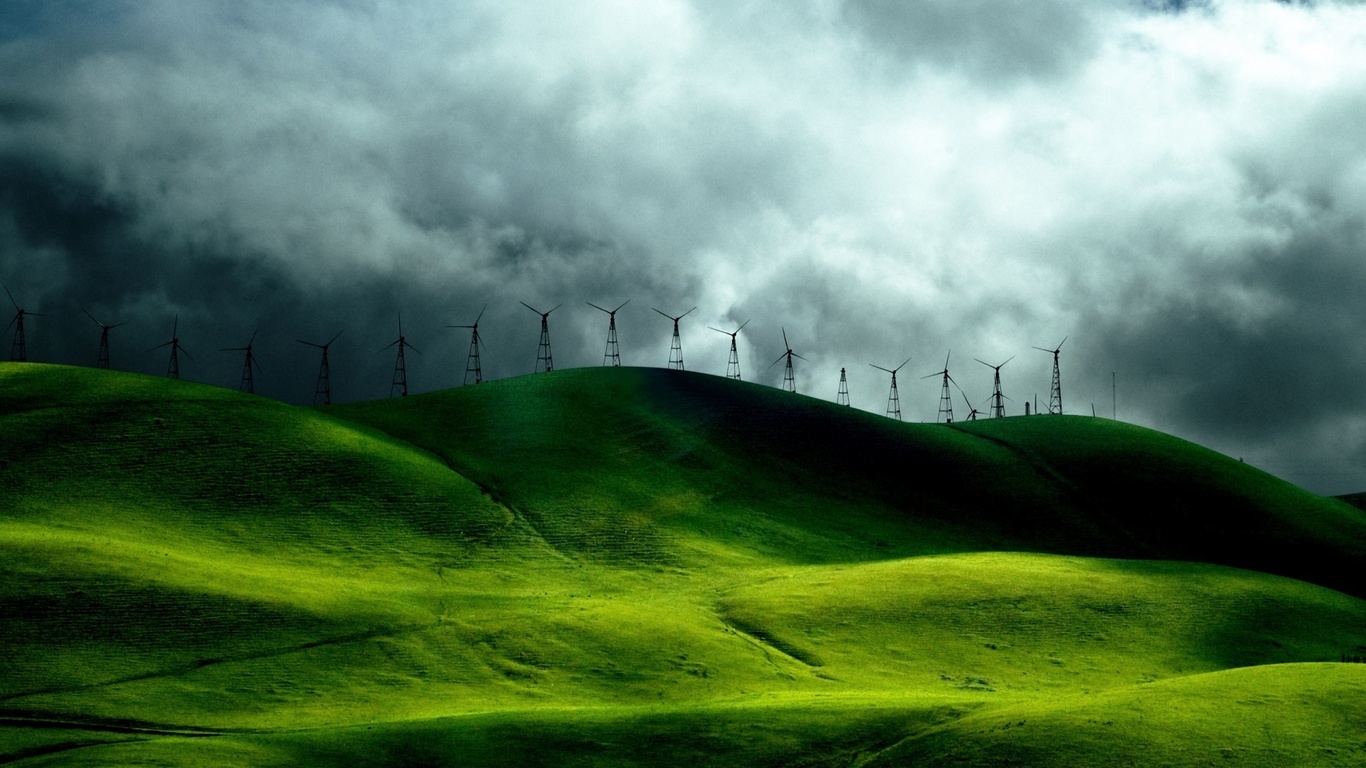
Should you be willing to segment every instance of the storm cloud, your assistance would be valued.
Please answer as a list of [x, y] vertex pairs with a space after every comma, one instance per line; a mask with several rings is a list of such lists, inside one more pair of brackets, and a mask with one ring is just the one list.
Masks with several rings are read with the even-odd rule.
[[113, 324], [113, 367], [162, 374], [173, 321], [193, 359], [181, 362], [183, 377], [236, 387], [242, 346], [256, 332], [259, 393], [297, 403], [311, 398], [317, 351], [296, 343], [344, 333], [332, 350], [336, 396], [347, 401], [387, 396], [398, 324], [421, 353], [408, 358], [416, 392], [460, 384], [470, 323], [483, 310], [487, 378], [528, 374], [534, 367], [540, 320], [518, 302], [549, 310], [557, 366], [600, 365], [607, 319], [585, 302], [616, 307], [624, 364], [664, 365], [673, 315], [699, 306], [681, 325], [688, 369], [723, 374], [729, 339], [706, 328], [739, 326], [743, 378], [777, 385], [783, 330], [798, 353], [798, 391], [833, 400], [841, 367], [847, 368], [855, 406], [881, 413], [890, 383], [880, 370], [912, 357], [899, 382], [907, 419], [935, 420], [943, 362], [975, 405], [983, 406], [999, 361], [1010, 414], [1049, 397], [1050, 349], [1062, 341], [1064, 408], [1151, 425], [1239, 457], [1321, 493], [1366, 490], [1365, 304], [1357, 298], [1366, 262], [1366, 7], [1345, 3], [1076, 1], [1052, 0], [564, 3], [166, 0], [159, 2], [8, 2], [0, 12], [0, 274], [25, 309], [44, 313], [26, 324], [31, 360], [93, 364], [99, 330], [80, 310]]

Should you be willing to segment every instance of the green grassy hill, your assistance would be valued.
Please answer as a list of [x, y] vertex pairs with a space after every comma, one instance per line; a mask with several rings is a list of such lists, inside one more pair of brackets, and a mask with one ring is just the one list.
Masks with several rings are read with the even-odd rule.
[[1334, 663], [1366, 652], [1366, 514], [1170, 436], [1115, 422], [1078, 417], [1014, 418], [952, 426], [905, 424], [752, 384], [654, 369], [570, 370], [391, 401], [310, 410], [197, 384], [84, 369], [0, 363], [0, 669], [0, 761], [29, 765], [599, 765], [696, 763], [706, 765], [1209, 765], [1359, 765], [1366, 756], [1366, 665]]

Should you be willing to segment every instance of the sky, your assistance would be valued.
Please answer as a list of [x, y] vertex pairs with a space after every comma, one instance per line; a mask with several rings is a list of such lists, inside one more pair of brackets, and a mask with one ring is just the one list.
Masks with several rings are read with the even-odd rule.
[[855, 408], [885, 411], [891, 368], [910, 358], [897, 380], [906, 420], [936, 421], [946, 357], [958, 420], [985, 404], [999, 362], [1008, 415], [1048, 401], [1053, 355], [1059, 342], [1064, 412], [1117, 418], [1188, 438], [1326, 495], [1366, 490], [1366, 4], [1259, 0], [581, 0], [577, 2], [298, 0], [12, 0], [0, 5], [0, 279], [24, 308], [30, 361], [94, 365], [101, 323], [110, 323], [113, 368], [164, 375], [173, 323], [186, 350], [183, 378], [236, 388], [243, 345], [255, 335], [257, 393], [301, 404], [312, 400], [318, 351], [297, 342], [331, 339], [334, 398], [349, 401], [388, 397], [401, 312], [413, 393], [461, 385], [470, 323], [481, 314], [486, 379], [532, 373], [541, 321], [520, 302], [546, 310], [557, 368], [601, 365], [608, 318], [587, 303], [616, 308], [623, 364], [665, 366], [673, 323], [651, 310], [678, 315], [686, 369], [724, 375], [731, 331], [738, 326], [742, 378], [779, 387], [784, 331], [795, 352], [797, 392], [832, 401], [845, 367]]

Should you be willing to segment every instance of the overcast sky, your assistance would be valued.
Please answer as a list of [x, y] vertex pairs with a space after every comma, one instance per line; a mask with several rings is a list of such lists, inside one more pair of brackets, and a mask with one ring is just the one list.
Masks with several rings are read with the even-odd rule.
[[738, 327], [744, 379], [779, 385], [783, 327], [796, 352], [798, 392], [834, 400], [841, 366], [847, 368], [855, 407], [883, 412], [890, 379], [868, 363], [902, 369], [901, 401], [907, 420], [935, 421], [943, 365], [982, 408], [999, 362], [1010, 415], [1049, 395], [1051, 348], [1061, 342], [1064, 410], [1117, 417], [1189, 438], [1325, 494], [1366, 490], [1366, 7], [1338, 2], [1099, 0], [580, 0], [570, 3], [333, 0], [9, 0], [0, 6], [0, 278], [26, 309], [30, 360], [93, 365], [100, 331], [80, 310], [124, 326], [112, 331], [114, 368], [164, 374], [173, 319], [193, 360], [181, 360], [184, 378], [236, 387], [242, 346], [257, 328], [258, 393], [297, 403], [311, 399], [318, 357], [295, 339], [322, 341], [343, 330], [333, 349], [334, 390], [339, 401], [387, 397], [401, 311], [414, 392], [446, 388], [462, 381], [469, 331], [445, 327], [482, 318], [487, 378], [528, 375], [535, 364], [540, 319], [518, 302], [548, 310], [557, 367], [600, 365], [607, 318], [584, 302], [616, 307], [624, 364], [665, 365], [673, 315], [698, 307], [680, 326], [687, 369], [724, 374], [729, 340], [706, 326]]

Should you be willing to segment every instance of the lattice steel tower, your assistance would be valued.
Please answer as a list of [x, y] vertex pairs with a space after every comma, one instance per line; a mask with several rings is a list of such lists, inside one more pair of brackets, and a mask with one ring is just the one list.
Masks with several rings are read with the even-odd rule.
[[542, 312], [523, 302], [519, 302], [530, 310], [541, 316], [541, 329], [537, 360], [533, 373], [553, 371], [553, 360], [548, 329], [548, 315], [563, 305], [561, 304], [548, 311]]
[[401, 312], [398, 316], [399, 335], [397, 339], [379, 350], [381, 352], [391, 347], [397, 347], [396, 361], [391, 382], [390, 398], [394, 397], [396, 390], [402, 398], [408, 396], [408, 384], [406, 370], [406, 361], [405, 350], [410, 348], [422, 355], [421, 351], [407, 341], [403, 333], [401, 321]]
[[850, 400], [846, 375], [846, 368], [841, 368], [840, 378], [836, 401], [837, 405], [850, 406]]
[[976, 358], [976, 361], [994, 370], [994, 374], [993, 393], [990, 399], [989, 414], [991, 418], [1001, 418], [1005, 416], [1003, 402], [1005, 398], [1001, 390], [1000, 370], [1004, 365], [1013, 360], [1013, 356], [1006, 361], [998, 365], [992, 365]]
[[94, 322], [101, 327], [101, 335], [96, 367], [103, 369], [110, 369], [110, 364], [109, 335], [109, 331], [124, 324], [120, 323], [111, 325], [103, 324], [86, 310], [82, 307], [82, 311]]
[[255, 360], [253, 350], [254, 338], [257, 332], [255, 330], [247, 345], [241, 348], [224, 348], [219, 351], [245, 351], [244, 365], [239, 384], [239, 391], [254, 394], [254, 388], [253, 367], [259, 370], [260, 366]]
[[469, 351], [467, 357], [467, 367], [462, 385], [468, 385], [473, 374], [475, 384], [482, 383], [481, 352], [481, 346], [486, 349], [479, 332], [479, 323], [486, 308], [486, 304], [477, 317], [475, 323], [468, 325], [455, 325], [447, 326], [453, 328], [468, 328], [472, 330]]
[[6, 292], [15, 308], [16, 313], [10, 324], [17, 327], [13, 339], [10, 360], [22, 362], [27, 362], [25, 329], [24, 320], [25, 316], [41, 316], [40, 313], [29, 312], [18, 305], [6, 286]]
[[671, 369], [685, 370], [682, 353], [679, 326], [679, 321], [697, 308], [697, 306], [676, 317], [667, 314], [655, 308], [651, 309], [673, 321], [673, 329], [669, 360], [667, 367]]
[[176, 315], [173, 325], [173, 332], [172, 339], [147, 351], [153, 351], [160, 348], [170, 346], [170, 354], [168, 366], [167, 377], [175, 379], [179, 379], [180, 375], [178, 354], [183, 351], [189, 359], [193, 359], [192, 355], [180, 344], [178, 337], [178, 315]]
[[296, 340], [300, 343], [321, 349], [321, 360], [312, 403], [317, 406], [321, 396], [323, 405], [331, 405], [329, 351], [330, 344], [343, 333], [340, 331], [324, 344], [319, 344], [303, 340]]
[[786, 364], [782, 388], [796, 394], [794, 370], [792, 360], [794, 357], [805, 360], [807, 359], [793, 351], [785, 335], [785, 327], [782, 331], [786, 351], [770, 364], [770, 368], [778, 362], [786, 359]]
[[621, 367], [620, 357], [615, 318], [616, 313], [631, 301], [629, 299], [611, 311], [590, 302], [585, 303], [610, 315], [607, 339], [602, 366]]
[[1048, 410], [1049, 414], [1063, 414], [1060, 374], [1059, 356], [1061, 347], [1069, 337], [1065, 337], [1053, 350], [1037, 347], [1033, 348], [1053, 354], [1053, 361], [1052, 378]]
[[729, 357], [725, 377], [737, 380], [741, 379], [736, 338], [739, 332], [748, 324], [749, 320], [747, 320], [738, 328], [732, 332], [727, 332], [717, 328], [708, 326], [710, 329], [729, 336], [731, 340], [730, 346]]
[[943, 370], [926, 375], [921, 378], [930, 378], [941, 375], [943, 380], [937, 420], [949, 424], [953, 423], [953, 415], [950, 385], [951, 378], [948, 371], [949, 356], [946, 355], [945, 366]]
[[885, 368], [871, 363], [870, 366], [891, 374], [891, 383], [887, 408], [886, 415], [902, 422], [902, 414], [899, 403], [899, 394], [897, 384], [897, 372], [908, 363], [911, 358], [907, 358], [902, 364], [893, 369]]

